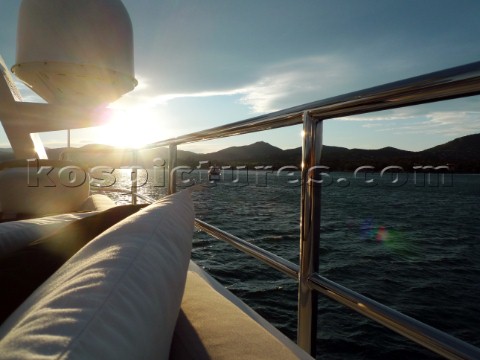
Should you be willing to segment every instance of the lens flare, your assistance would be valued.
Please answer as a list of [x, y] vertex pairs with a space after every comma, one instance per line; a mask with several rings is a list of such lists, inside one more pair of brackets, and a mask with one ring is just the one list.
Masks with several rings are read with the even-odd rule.
[[360, 226], [360, 238], [365, 241], [373, 241], [390, 251], [400, 254], [410, 256], [414, 254], [403, 233], [394, 229], [389, 228], [384, 225], [377, 225], [372, 218], [363, 220]]

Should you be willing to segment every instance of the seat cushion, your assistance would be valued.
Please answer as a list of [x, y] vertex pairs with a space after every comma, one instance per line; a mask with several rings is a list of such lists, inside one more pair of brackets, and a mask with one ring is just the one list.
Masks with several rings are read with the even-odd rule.
[[28, 296], [54, 273], [70, 258], [91, 240], [115, 224], [144, 207], [144, 205], [123, 205], [105, 211], [96, 213], [90, 216], [67, 225], [49, 236], [45, 236], [33, 241], [23, 248], [0, 257], [0, 292], [1, 296], [0, 317], [0, 324], [19, 306], [26, 300]]
[[102, 211], [107, 210], [115, 206], [116, 205], [114, 201], [109, 197], [105, 195], [101, 194], [93, 194], [88, 197], [78, 210], [79, 211]]
[[51, 235], [57, 231], [76, 221], [96, 214], [98, 212], [86, 212], [84, 213], [72, 213], [49, 216], [24, 220], [4, 222], [0, 223], [0, 258], [25, 247], [32, 242], [43, 237]]
[[224, 294], [220, 293], [203, 277], [196, 271], [189, 271], [184, 295], [172, 345], [170, 360], [185, 360], [189, 359], [202, 360], [214, 359], [218, 360], [241, 359], [313, 359], [300, 349], [294, 351], [287, 345], [288, 339], [282, 340], [269, 331], [253, 318], [246, 313], [236, 304], [226, 297], [227, 290], [223, 289]]
[[25, 217], [34, 217], [65, 213], [77, 211], [89, 196], [90, 186], [90, 177], [88, 172], [79, 165], [68, 161], [48, 160], [39, 160], [34, 161], [16, 160], [0, 164], [0, 188], [9, 190], [0, 192], [0, 206], [3, 219]]
[[189, 192], [182, 192], [165, 198], [127, 218], [111, 228], [85, 246], [66, 263], [25, 301], [4, 323], [0, 329], [0, 351], [3, 359], [35, 358], [54, 359], [168, 359], [171, 340], [180, 307], [190, 255], [194, 221], [193, 207]]

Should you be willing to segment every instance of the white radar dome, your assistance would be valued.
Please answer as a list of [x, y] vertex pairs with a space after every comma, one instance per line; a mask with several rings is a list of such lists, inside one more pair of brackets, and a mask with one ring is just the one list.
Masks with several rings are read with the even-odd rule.
[[18, 22], [16, 63], [11, 70], [39, 95], [50, 103], [86, 106], [94, 106], [111, 102], [133, 89], [137, 84], [134, 74], [133, 53], [133, 33], [130, 18], [121, 0], [22, 0]]

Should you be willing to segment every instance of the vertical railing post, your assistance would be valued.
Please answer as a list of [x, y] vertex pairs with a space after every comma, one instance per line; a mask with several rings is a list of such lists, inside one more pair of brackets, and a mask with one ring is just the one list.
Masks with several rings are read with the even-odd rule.
[[132, 205], [136, 205], [137, 203], [138, 180], [138, 172], [136, 167], [132, 167], [131, 170], [131, 201]]
[[318, 254], [320, 233], [321, 187], [317, 176], [320, 172], [318, 169], [322, 146], [322, 121], [311, 117], [307, 111], [303, 115], [304, 130], [302, 152], [302, 184], [301, 205], [300, 264], [298, 298], [298, 316], [297, 339], [298, 345], [314, 357], [316, 353], [317, 317], [318, 305], [317, 292], [311, 289], [308, 282], [310, 275], [318, 271]]
[[133, 165], [131, 169], [131, 197], [132, 205], [136, 205], [137, 203], [138, 181], [138, 164], [137, 166], [138, 157], [137, 150], [133, 148], [132, 153], [132, 161]]
[[169, 177], [168, 194], [172, 194], [176, 192], [176, 173], [175, 169], [177, 166], [177, 145], [175, 144], [170, 144], [169, 147], [169, 158], [168, 165]]

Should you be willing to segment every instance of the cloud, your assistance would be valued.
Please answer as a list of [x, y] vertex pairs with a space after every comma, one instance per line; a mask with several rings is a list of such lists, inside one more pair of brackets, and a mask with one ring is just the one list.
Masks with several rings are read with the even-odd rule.
[[376, 131], [393, 131], [399, 134], [411, 134], [438, 135], [446, 137], [456, 137], [463, 136], [474, 133], [480, 132], [480, 112], [476, 111], [441, 111], [437, 112], [432, 112], [418, 118], [417, 121], [411, 122], [407, 125], [383, 128]]
[[442, 112], [434, 112], [427, 115], [427, 117], [433, 125], [441, 126], [458, 127], [459, 122], [462, 124], [468, 123], [469, 124], [473, 124], [476, 122], [477, 129], [479, 126], [478, 121], [480, 118], [480, 111], [446, 111]]
[[401, 121], [414, 119], [419, 116], [419, 112], [411, 108], [401, 108], [399, 109], [389, 110], [385, 111], [375, 112], [361, 115], [357, 115], [345, 117], [337, 118], [335, 120], [343, 121], [362, 122], [397, 121]]
[[393, 132], [400, 135], [409, 135], [416, 134], [433, 135], [445, 137], [457, 137], [480, 132], [480, 124], [479, 97], [469, 97], [471, 98], [458, 99], [439, 103], [427, 104], [371, 113], [334, 119], [343, 122], [357, 122], [362, 128], [369, 128], [377, 132]]
[[337, 94], [336, 89], [342, 88], [345, 83], [352, 81], [355, 73], [353, 66], [345, 60], [334, 56], [314, 56], [296, 59], [273, 65], [265, 69], [265, 75], [252, 84], [245, 88], [245, 95], [240, 99], [242, 103], [250, 107], [253, 112], [258, 113], [270, 112], [307, 102], [329, 97]]
[[243, 94], [247, 91], [244, 89], [233, 89], [231, 90], [205, 91], [201, 92], [189, 93], [176, 93], [163, 95], [159, 95], [151, 98], [152, 103], [157, 104], [165, 104], [169, 101], [179, 98], [199, 98], [204, 97], [225, 96], [229, 96]]
[[141, 77], [142, 78], [137, 77], [139, 81], [139, 86], [132, 92], [123, 96], [123, 97], [109, 106], [112, 108], [116, 108], [120, 109], [130, 107], [135, 107], [152, 108], [159, 106], [168, 105], [168, 102], [176, 99], [185, 98], [202, 98], [220, 96], [231, 96], [241, 94], [245, 94], [247, 90], [242, 88], [237, 89], [217, 90], [210, 90], [195, 92], [172, 93], [162, 94], [151, 94], [152, 88], [149, 83], [149, 79]]
[[373, 128], [380, 127], [383, 125], [380, 123], [366, 123], [368, 124], [363, 124], [362, 127], [367, 128]]
[[432, 112], [425, 117], [429, 120], [423, 124], [423, 130], [430, 133], [434, 133], [449, 136], [461, 136], [477, 132], [480, 132], [480, 111], [445, 111], [443, 112]]
[[[125, 96], [119, 104], [134, 103], [142, 103], [147, 106], [165, 105], [170, 101], [181, 98], [195, 98], [221, 96], [240, 96], [240, 103], [248, 106], [253, 113], [265, 113], [324, 98], [338, 94], [339, 89], [343, 88], [345, 84], [351, 82], [356, 78], [353, 66], [345, 60], [331, 55], [327, 56], [313, 56], [295, 59], [265, 66], [260, 72], [261, 76], [247, 84], [241, 86], [221, 89], [209, 89], [198, 91], [161, 94], [147, 94], [152, 90], [148, 85], [144, 86]], [[140, 79], [148, 83], [148, 79]]]
[[[191, 86], [192, 91], [188, 91], [188, 87], [184, 87], [181, 91], [169, 93], [152, 94], [148, 95], [145, 90], [151, 91], [151, 87], [145, 87], [132, 93], [132, 99], [150, 104], [152, 106], [168, 104], [169, 101], [181, 98], [194, 98], [220, 96], [239, 96], [241, 104], [248, 106], [252, 113], [257, 114], [267, 113], [286, 108], [347, 93], [356, 90], [369, 87], [377, 84], [378, 79], [371, 76], [376, 67], [385, 66], [386, 60], [378, 60], [373, 64], [359, 61], [355, 63], [344, 57], [334, 54], [327, 54], [300, 57], [256, 67], [257, 77], [249, 76], [250, 80], [243, 77], [233, 76], [221, 85], [213, 81], [205, 81], [203, 88], [199, 90], [195, 85]], [[355, 117], [345, 118], [345, 120], [352, 121], [356, 120], [363, 121], [385, 120], [384, 116], [376, 118], [370, 116], [368, 119], [364, 117]], [[393, 119], [404, 118], [404, 112], [395, 114]]]

